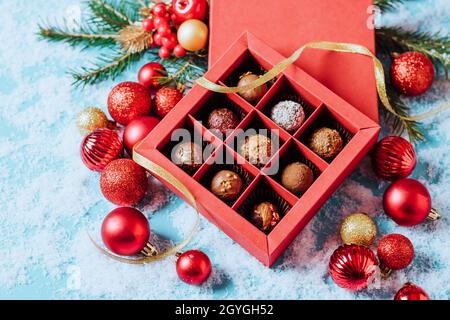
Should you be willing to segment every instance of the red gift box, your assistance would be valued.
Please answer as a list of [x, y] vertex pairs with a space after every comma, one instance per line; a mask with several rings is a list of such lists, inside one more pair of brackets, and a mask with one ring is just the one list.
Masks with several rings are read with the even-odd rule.
[[[377, 140], [380, 129], [378, 124], [349, 104], [298, 67], [292, 65], [272, 82], [267, 93], [256, 105], [252, 105], [236, 94], [218, 94], [196, 85], [161, 122], [148, 137], [135, 147], [134, 159], [145, 167], [147, 158], [175, 176], [188, 188], [195, 198], [200, 212], [264, 264], [270, 267], [365, 155]], [[237, 129], [270, 129], [280, 140], [280, 148], [264, 168], [258, 168], [243, 159], [233, 144], [238, 130], [223, 139], [203, 126], [209, 113], [218, 107], [227, 107], [240, 116], [241, 121]], [[284, 59], [282, 55], [251, 34], [245, 32], [205, 75], [208, 80], [226, 85], [234, 85], [243, 70], [268, 70]], [[211, 151], [211, 155], [197, 171], [186, 171], [174, 164], [171, 159], [171, 153], [178, 140], [174, 141], [172, 135], [176, 129], [184, 129], [203, 138], [202, 148]], [[315, 180], [311, 187], [301, 196], [293, 195], [280, 184], [279, 172], [269, 170], [277, 165], [281, 167], [296, 159], [306, 164], [314, 171]], [[271, 106], [284, 99], [302, 101], [307, 118], [301, 128], [292, 135], [277, 126], [268, 115]], [[339, 131], [345, 142], [343, 150], [331, 161], [325, 161], [308, 148], [308, 139], [314, 129], [323, 126], [333, 128]], [[244, 179], [244, 189], [236, 201], [226, 203], [214, 195], [210, 190], [211, 177], [218, 171], [226, 168], [236, 171]], [[254, 205], [261, 201], [271, 201], [279, 208], [282, 218], [272, 231], [266, 234], [254, 226], [247, 218]], [[220, 164], [218, 160], [226, 156], [238, 161], [232, 164]], [[165, 184], [182, 198], [188, 200], [172, 184]]]
[[[371, 25], [373, 21], [373, 0], [244, 0], [211, 0], [210, 17], [210, 33], [209, 62], [211, 67], [243, 31], [250, 32], [286, 57], [290, 56], [295, 50], [309, 42], [322, 41], [344, 42], [357, 44], [367, 47], [371, 52], [375, 52], [375, 32]], [[378, 123], [378, 101], [374, 71], [372, 60], [365, 57], [351, 54], [307, 49], [296, 64], [309, 74], [370, 118]]]

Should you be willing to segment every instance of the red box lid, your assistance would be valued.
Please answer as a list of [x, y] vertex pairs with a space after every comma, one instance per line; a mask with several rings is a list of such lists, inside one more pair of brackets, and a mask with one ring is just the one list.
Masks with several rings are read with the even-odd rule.
[[[209, 60], [210, 67], [214, 64], [238, 37], [245, 31], [249, 31], [286, 57], [290, 55], [301, 46], [312, 41], [330, 41], [356, 43], [362, 45], [375, 52], [375, 32], [368, 26], [371, 20], [373, 0], [264, 0], [211, 0], [210, 26], [211, 30]], [[307, 49], [296, 64], [341, 97], [378, 123], [378, 101], [372, 60], [367, 57], [354, 54]]]

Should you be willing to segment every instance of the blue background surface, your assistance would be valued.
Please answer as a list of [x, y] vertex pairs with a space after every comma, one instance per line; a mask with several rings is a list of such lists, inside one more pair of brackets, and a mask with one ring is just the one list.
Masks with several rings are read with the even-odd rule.
[[[413, 176], [426, 183], [433, 197], [433, 205], [441, 210], [444, 218], [436, 224], [428, 223], [412, 228], [399, 228], [383, 214], [380, 198], [388, 185], [374, 176], [367, 157], [289, 248], [272, 270], [264, 267], [214, 226], [202, 218], [201, 230], [189, 247], [201, 249], [208, 253], [214, 265], [213, 275], [203, 287], [185, 286], [176, 276], [173, 258], [147, 266], [128, 266], [111, 261], [97, 252], [85, 235], [88, 229], [97, 237], [101, 221], [114, 207], [103, 198], [99, 190], [98, 175], [85, 169], [78, 156], [80, 136], [75, 125], [76, 114], [87, 106], [95, 105], [104, 109], [109, 90], [119, 81], [135, 79], [138, 65], [113, 83], [109, 81], [83, 89], [74, 89], [66, 70], [89, 62], [99, 52], [95, 50], [80, 51], [67, 46], [38, 41], [35, 33], [39, 22], [77, 19], [85, 8], [79, 0], [0, 0], [0, 62], [0, 295], [2, 299], [156, 299], [205, 298], [228, 299], [234, 298], [315, 299], [391, 299], [404, 282], [413, 281], [421, 285], [435, 299], [450, 299], [449, 198], [450, 111], [424, 122], [427, 140], [416, 146], [419, 162]], [[408, 236], [415, 245], [416, 256], [411, 266], [373, 288], [356, 294], [338, 288], [328, 276], [327, 265], [330, 255], [340, 244], [338, 230], [343, 218], [354, 211], [366, 211], [377, 221], [380, 236], [396, 231]], [[149, 195], [140, 208], [148, 215], [159, 244], [166, 238], [176, 240], [190, 228], [194, 214], [193, 210], [158, 184], [154, 182]], [[378, 23], [402, 26], [406, 28], [448, 32], [450, 25], [450, 4], [447, 0], [409, 1], [396, 12], [384, 16]], [[425, 96], [407, 101], [415, 112], [425, 111], [450, 100], [450, 85], [440, 77]]]

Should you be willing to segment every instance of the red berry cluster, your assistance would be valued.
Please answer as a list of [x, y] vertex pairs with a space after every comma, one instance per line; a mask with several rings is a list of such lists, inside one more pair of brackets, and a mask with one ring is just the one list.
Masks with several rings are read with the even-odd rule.
[[153, 44], [160, 47], [158, 54], [162, 59], [166, 59], [170, 57], [172, 52], [176, 57], [180, 58], [186, 55], [186, 51], [178, 42], [177, 36], [174, 30], [175, 20], [175, 16], [171, 14], [171, 10], [166, 4], [160, 3], [153, 7], [152, 13], [153, 17], [146, 18], [142, 22], [143, 29], [147, 32], [154, 32], [153, 37]]

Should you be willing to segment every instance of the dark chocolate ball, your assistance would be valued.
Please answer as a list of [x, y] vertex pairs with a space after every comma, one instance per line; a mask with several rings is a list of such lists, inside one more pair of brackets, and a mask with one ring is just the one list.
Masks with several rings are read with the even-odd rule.
[[292, 133], [298, 130], [305, 121], [305, 113], [302, 105], [294, 101], [286, 100], [278, 103], [272, 108], [271, 113], [271, 118], [275, 123], [288, 132]]
[[343, 140], [339, 132], [336, 130], [324, 127], [315, 130], [311, 136], [309, 140], [309, 146], [311, 150], [321, 157], [326, 160], [330, 160], [337, 156], [343, 148], [344, 144]]
[[258, 134], [248, 137], [246, 137], [244, 143], [241, 145], [240, 150], [241, 155], [249, 162], [256, 166], [261, 167], [268, 163], [272, 155], [272, 143], [271, 139], [263, 135]]
[[220, 132], [225, 135], [231, 130], [235, 129], [239, 124], [239, 119], [237, 115], [232, 111], [226, 108], [219, 108], [221, 109], [216, 109], [212, 111], [208, 118], [207, 125], [208, 129], [214, 130], [218, 130]]
[[258, 228], [262, 231], [266, 232], [272, 230], [280, 220], [280, 216], [278, 208], [274, 204], [270, 202], [262, 202], [262, 203], [255, 205], [251, 217], [251, 222]]
[[177, 165], [185, 170], [191, 171], [196, 170], [200, 168], [203, 162], [203, 152], [202, 148], [198, 145], [192, 142], [186, 142], [177, 145], [172, 152], [172, 161]]
[[225, 201], [232, 201], [236, 199], [239, 195], [242, 189], [243, 183], [242, 178], [236, 173], [232, 171], [228, 170], [222, 170], [217, 173], [213, 178], [211, 184], [211, 191], [217, 196], [221, 199]]
[[283, 171], [281, 177], [281, 181], [283, 186], [294, 194], [298, 195], [302, 194], [311, 186], [314, 181], [314, 174], [312, 170], [306, 165], [300, 162], [294, 162], [285, 167]]
[[[245, 99], [246, 101], [254, 103], [258, 102], [267, 92], [268, 88], [267, 84], [264, 84], [260, 86], [253, 89], [248, 90], [241, 92], [239, 92], [239, 95]], [[248, 72], [240, 77], [240, 80], [237, 85], [238, 87], [242, 87], [248, 85], [256, 80], [260, 78], [261, 77], [250, 72]]]

